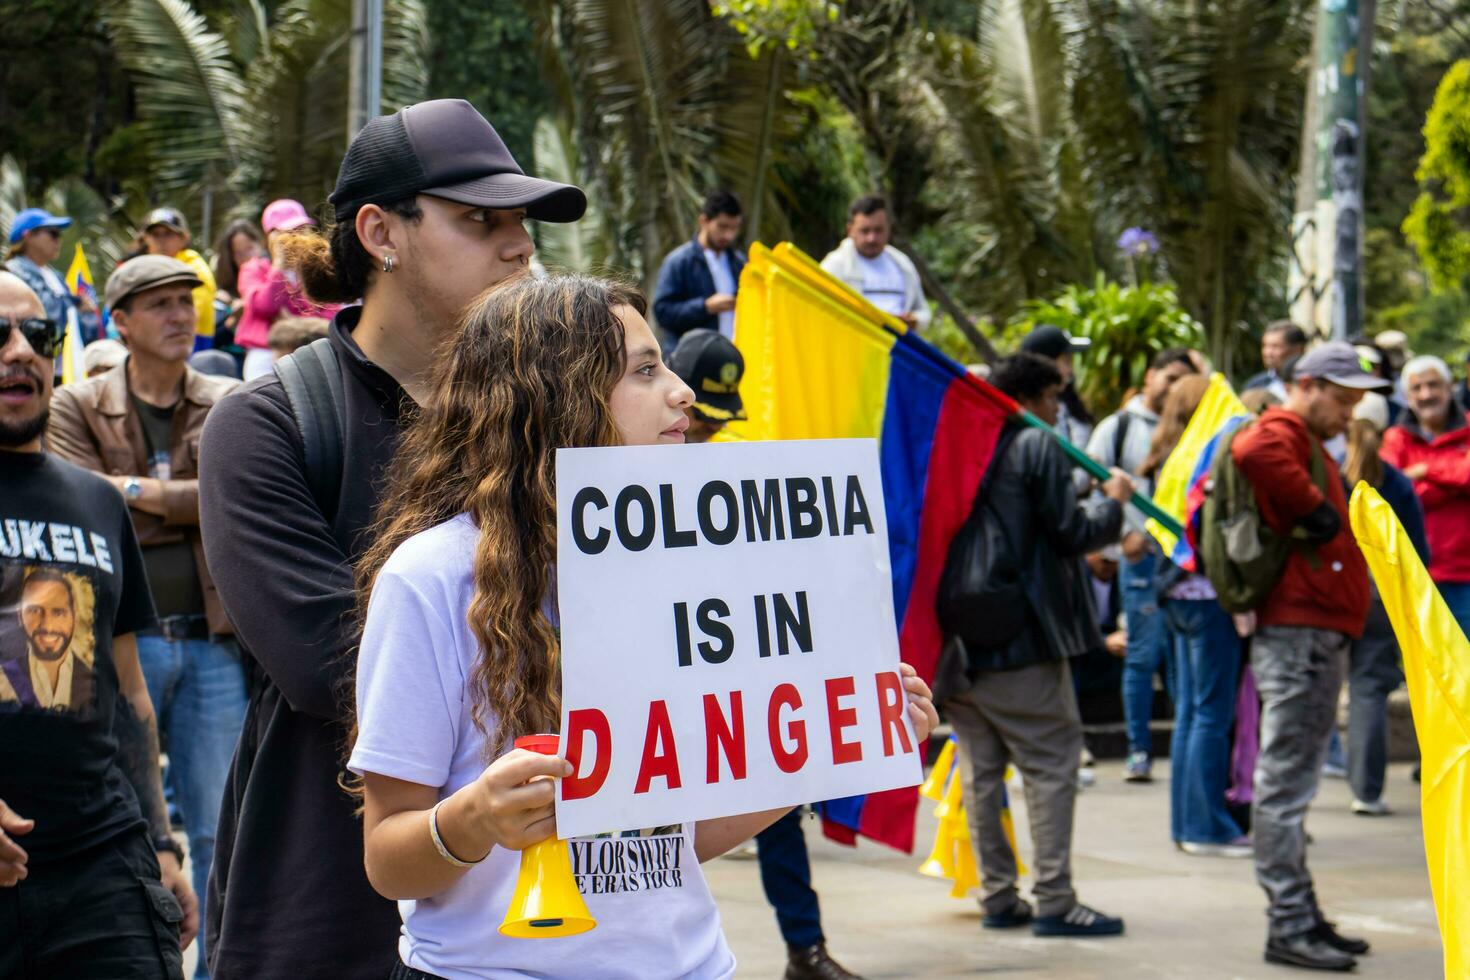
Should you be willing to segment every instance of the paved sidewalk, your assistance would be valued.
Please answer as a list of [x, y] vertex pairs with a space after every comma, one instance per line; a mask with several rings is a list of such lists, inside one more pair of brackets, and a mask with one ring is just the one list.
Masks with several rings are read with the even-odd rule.
[[[1029, 933], [982, 931], [975, 902], [949, 899], [947, 885], [914, 872], [924, 855], [906, 856], [866, 842], [854, 850], [825, 842], [814, 820], [806, 825], [830, 948], [843, 964], [873, 979], [981, 976], [1072, 980], [1222, 980], [1309, 977], [1317, 974], [1266, 965], [1261, 958], [1265, 931], [1264, 896], [1255, 883], [1250, 861], [1184, 856], [1169, 843], [1167, 760], [1162, 760], [1161, 778], [1149, 786], [1123, 784], [1120, 764], [1098, 764], [1096, 785], [1079, 795], [1074, 873], [1082, 901], [1127, 919], [1127, 935], [1103, 940], [1034, 939]], [[1426, 980], [1443, 976], [1439, 940], [1423, 855], [1417, 784], [1409, 781], [1410, 765], [1391, 766], [1387, 799], [1396, 813], [1383, 819], [1351, 815], [1346, 782], [1327, 779], [1307, 823], [1316, 841], [1308, 854], [1321, 902], [1343, 932], [1365, 935], [1375, 951], [1361, 960], [1356, 977]], [[753, 860], [720, 859], [705, 865], [744, 978], [779, 978], [784, 970], [784, 951]], [[1029, 836], [1023, 804], [1015, 811], [1023, 859], [1029, 859]], [[935, 830], [925, 806], [917, 838], [926, 854]]]

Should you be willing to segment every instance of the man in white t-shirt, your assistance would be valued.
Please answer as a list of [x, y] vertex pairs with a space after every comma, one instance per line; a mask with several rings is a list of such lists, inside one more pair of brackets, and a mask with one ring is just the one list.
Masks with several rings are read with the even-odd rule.
[[824, 269], [859, 292], [876, 307], [902, 320], [912, 328], [924, 329], [932, 318], [913, 260], [890, 244], [891, 224], [885, 199], [874, 195], [866, 195], [855, 200], [849, 210], [846, 238], [820, 263]]

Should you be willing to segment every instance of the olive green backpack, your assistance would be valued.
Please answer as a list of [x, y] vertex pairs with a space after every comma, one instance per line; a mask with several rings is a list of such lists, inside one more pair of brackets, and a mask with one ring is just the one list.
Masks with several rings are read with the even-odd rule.
[[[1218, 448], [1210, 470], [1210, 482], [1201, 513], [1199, 551], [1203, 571], [1217, 593], [1218, 602], [1227, 612], [1242, 613], [1256, 609], [1263, 603], [1280, 578], [1293, 551], [1313, 552], [1313, 547], [1298, 530], [1285, 537], [1272, 530], [1261, 516], [1254, 487], [1237, 465], [1230, 449], [1235, 439], [1255, 422], [1246, 422], [1225, 436]], [[1327, 475], [1322, 450], [1313, 439], [1309, 460], [1312, 482], [1326, 495]]]

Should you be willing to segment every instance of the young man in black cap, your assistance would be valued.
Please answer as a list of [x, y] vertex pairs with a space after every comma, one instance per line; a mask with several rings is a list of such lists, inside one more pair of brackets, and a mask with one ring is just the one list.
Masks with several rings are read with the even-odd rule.
[[367, 547], [377, 496], [401, 427], [426, 397], [433, 352], [452, 330], [462, 309], [483, 290], [526, 269], [534, 249], [523, 220], [574, 221], [586, 210], [582, 190], [525, 176], [489, 123], [463, 100], [435, 100], [372, 121], [351, 141], [331, 199], [336, 216], [324, 239], [311, 235], [285, 239], [284, 248], [312, 300], [351, 303], [332, 320], [324, 380], [309, 398], [293, 402], [281, 376], [299, 377], [319, 348], [307, 347], [215, 407], [204, 433], [201, 472], [202, 520], [207, 558], [240, 641], [263, 677], [249, 709], [221, 814], [206, 925], [215, 980], [274, 977], [382, 978], [395, 968], [400, 919], [395, 904], [375, 894], [364, 873], [362, 830], [354, 799], [338, 786], [347, 734], [344, 723], [355, 644], [353, 565]]
[[1093, 420], [1076, 392], [1074, 362], [1075, 355], [1087, 351], [1091, 343], [1090, 339], [1074, 337], [1060, 328], [1049, 324], [1043, 324], [1033, 329], [1021, 342], [1021, 351], [1039, 355], [1054, 362], [1063, 379], [1058, 417], [1054, 427], [1061, 435], [1078, 447], [1086, 447], [1092, 433]]
[[[817, 894], [812, 887], [810, 862], [801, 823], [804, 807], [797, 807], [756, 836], [762, 884], [788, 948], [788, 964], [784, 980], [857, 980], [856, 976], [837, 963], [826, 950]], [[743, 356], [731, 341], [712, 329], [695, 329], [684, 334], [669, 358], [669, 368], [695, 392], [695, 402], [685, 410], [691, 422], [684, 437], [688, 443], [707, 443], [731, 421], [747, 418], [739, 391], [744, 369]]]
[[171, 836], [160, 783], [156, 720], [138, 657], [135, 635], [155, 622], [141, 555], [122, 496], [101, 477], [55, 457], [41, 445], [52, 398], [53, 359], [60, 353], [63, 325], [46, 319], [40, 299], [15, 275], [0, 271], [0, 938], [0, 977], [65, 977], [69, 980], [179, 980], [183, 952], [197, 928], [195, 897], [181, 868], [182, 852]]

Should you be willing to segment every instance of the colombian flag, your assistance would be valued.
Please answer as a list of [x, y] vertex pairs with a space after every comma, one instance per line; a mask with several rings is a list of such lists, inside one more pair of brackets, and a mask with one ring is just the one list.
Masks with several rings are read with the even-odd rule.
[[1195, 559], [1197, 516], [1204, 502], [1205, 488], [1215, 453], [1224, 436], [1249, 417], [1249, 413], [1222, 374], [1216, 372], [1211, 377], [1207, 388], [1177, 444], [1160, 469], [1153, 500], [1160, 508], [1186, 528], [1183, 534], [1151, 517], [1146, 527], [1172, 562], [1187, 571], [1198, 572]]
[[[81, 335], [77, 308], [73, 305], [68, 312], [66, 329], [61, 357], [61, 370], [62, 384], [71, 384], [85, 379], [82, 355], [84, 345]], [[64, 280], [67, 288], [78, 300], [87, 299], [96, 307], [97, 299], [89, 265], [80, 243], [77, 242], [73, 259], [68, 269]]]
[[1470, 919], [1470, 830], [1470, 680], [1470, 644], [1457, 624], [1390, 506], [1369, 485], [1358, 483], [1349, 504], [1351, 528], [1364, 555], [1400, 645], [1422, 763], [1421, 810], [1428, 875], [1440, 925], [1446, 979], [1470, 976], [1470, 939], [1465, 928]]
[[[937, 587], [951, 539], [966, 519], [1004, 421], [1020, 411], [1015, 402], [976, 377], [819, 269], [811, 259], [787, 243], [770, 250], [756, 243], [741, 278], [736, 311], [736, 342], [747, 363], [741, 389], [750, 420], [734, 425], [731, 437], [749, 440], [862, 437], [878, 439], [901, 656], [928, 680], [934, 675], [942, 639], [934, 608]], [[860, 834], [905, 851], [912, 851], [918, 792], [916, 787], [824, 803], [824, 833], [849, 844]]]

